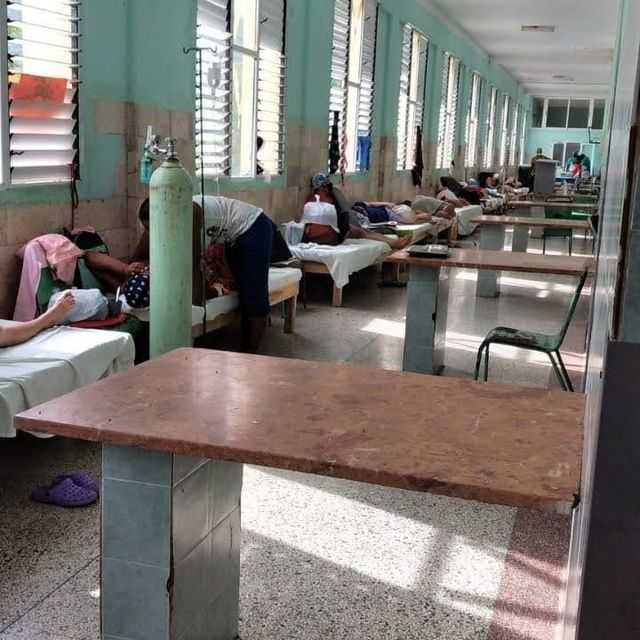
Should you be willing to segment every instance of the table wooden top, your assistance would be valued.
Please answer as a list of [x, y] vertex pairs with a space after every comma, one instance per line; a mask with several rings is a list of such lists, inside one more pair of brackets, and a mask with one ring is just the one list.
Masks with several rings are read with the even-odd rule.
[[184, 348], [129, 371], [88, 386], [17, 416], [17, 428], [89, 440], [281, 468], [500, 504], [551, 510], [567, 510], [579, 488], [583, 431], [584, 395], [391, 371], [359, 369], [345, 364], [311, 362]]
[[508, 216], [503, 216], [481, 215], [471, 220], [471, 222], [477, 224], [523, 226], [538, 226], [548, 228], [555, 228], [581, 230], [588, 230], [591, 228], [588, 220], [561, 219], [553, 218], [539, 218]]
[[536, 201], [529, 201], [516, 200], [508, 202], [510, 207], [517, 208], [544, 207], [552, 209], [568, 209], [586, 211], [597, 211], [599, 208], [599, 204], [595, 203], [558, 202]]
[[449, 258], [413, 257], [405, 250], [395, 252], [386, 258], [384, 262], [421, 266], [430, 268], [435, 267], [465, 268], [498, 271], [506, 271], [564, 275], [579, 276], [586, 270], [593, 269], [593, 258], [587, 257], [544, 255], [531, 253], [474, 249], [451, 249]]

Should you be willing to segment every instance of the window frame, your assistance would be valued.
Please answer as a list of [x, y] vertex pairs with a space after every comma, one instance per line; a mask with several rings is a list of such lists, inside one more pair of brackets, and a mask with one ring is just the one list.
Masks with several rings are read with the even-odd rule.
[[[9, 53], [8, 0], [0, 0], [0, 41], [5, 45], [5, 55], [0, 55], [0, 77], [7, 78], [6, 82], [0, 82], [0, 192], [15, 189], [28, 189], [46, 187], [66, 187], [74, 181], [80, 179], [80, 111], [79, 106], [81, 81], [80, 76], [81, 31], [82, 19], [80, 13], [82, 5], [82, 0], [71, 6], [73, 12], [69, 17], [72, 45], [69, 51], [71, 59], [69, 66], [71, 77], [68, 83], [75, 86], [75, 94], [71, 102], [65, 103], [73, 106], [70, 119], [72, 123], [71, 134], [75, 137], [71, 147], [74, 156], [71, 165], [54, 165], [60, 167], [69, 166], [69, 177], [62, 179], [58, 178], [46, 180], [14, 182], [12, 178], [11, 155], [11, 128], [9, 66]], [[67, 63], [56, 63], [62, 66]]]
[[[195, 79], [195, 139], [196, 175], [201, 176], [201, 161], [205, 165], [204, 178], [216, 180], [222, 178], [239, 181], [254, 180], [270, 180], [272, 176], [281, 176], [284, 172], [285, 141], [286, 77], [286, 34], [287, 0], [282, 0], [282, 17], [280, 82], [277, 121], [277, 145], [276, 172], [266, 168], [262, 174], [258, 174], [257, 137], [262, 133], [260, 129], [261, 97], [260, 77], [261, 65], [268, 63], [262, 54], [261, 8], [263, 0], [253, 0], [255, 9], [255, 41], [253, 46], [238, 42], [234, 32], [234, 12], [244, 10], [238, 4], [247, 0], [226, 0], [220, 5], [225, 7], [226, 15], [225, 32], [219, 32], [221, 36], [214, 39], [201, 33], [200, 0], [196, 3], [196, 41], [223, 43], [221, 52], [216, 57], [221, 58], [221, 74], [225, 74], [228, 87], [215, 96], [203, 96], [203, 105], [199, 100], [197, 60]], [[253, 67], [252, 89], [253, 95], [250, 123], [251, 127], [251, 145], [233, 143], [239, 137], [234, 134], [234, 61], [240, 56], [250, 59]], [[227, 126], [226, 134], [221, 132], [219, 141], [201, 140], [198, 128], [201, 121], [213, 121], [212, 114], [221, 115]], [[245, 173], [234, 173], [234, 154], [243, 151], [249, 154], [243, 161], [252, 171]], [[212, 59], [204, 62], [205, 74], [216, 66]], [[206, 150], [206, 147], [222, 146], [220, 154]], [[217, 31], [217, 25], [201, 24]], [[202, 10], [206, 9], [207, 0], [202, 1]], [[220, 163], [212, 162], [219, 157]]]
[[[375, 111], [375, 73], [376, 65], [379, 5], [378, 0], [346, 0], [348, 7], [347, 38], [344, 69], [344, 76], [338, 79], [333, 76], [335, 41], [335, 34], [337, 26], [336, 16], [337, 2], [334, 6], [334, 14], [332, 30], [332, 51], [330, 71], [331, 81], [338, 80], [341, 84], [342, 103], [341, 108], [336, 110], [340, 113], [339, 124], [339, 140], [341, 148], [346, 132], [347, 148], [346, 152], [341, 149], [341, 157], [345, 157], [347, 175], [365, 173], [369, 170], [358, 165], [358, 140], [363, 111], [366, 102], [363, 98], [368, 81], [364, 69], [367, 63], [371, 63], [369, 105], [366, 116], [368, 136], [372, 135], [373, 123]], [[373, 19], [373, 29], [374, 38], [371, 61], [365, 60], [365, 42], [367, 34], [368, 19]], [[355, 50], [352, 38], [358, 26], [354, 24], [354, 12], [358, 7], [355, 2], [360, 3], [361, 13], [359, 50]], [[330, 97], [329, 120], [329, 145], [335, 110], [332, 107]], [[352, 63], [357, 54], [357, 73], [353, 73]], [[372, 148], [369, 148], [369, 162], [371, 163]], [[356, 95], [355, 104], [349, 97]], [[368, 12], [373, 9], [372, 15]]]
[[[607, 102], [606, 98], [592, 98], [572, 96], [574, 97], [556, 96], [548, 97], [534, 96], [534, 99], [543, 100], [543, 114], [541, 126], [531, 128], [550, 129], [557, 130], [573, 128], [568, 126], [571, 112], [571, 101], [589, 101], [589, 112], [588, 123], [586, 127], [577, 127], [579, 129], [590, 129], [593, 125], [593, 119], [596, 102], [603, 102], [603, 107], [606, 112]], [[547, 125], [548, 119], [549, 100], [567, 100], [567, 106], [565, 126], [553, 127]]]
[[[405, 35], [409, 33], [409, 42], [407, 82], [406, 92], [400, 85], [398, 101], [398, 117], [396, 125], [396, 138], [397, 142], [396, 155], [396, 171], [409, 171], [413, 165], [415, 152], [415, 130], [419, 125], [424, 131], [424, 124], [429, 56], [429, 40], [426, 35], [411, 24], [407, 22], [403, 27], [403, 38], [402, 49], [405, 45]], [[404, 127], [404, 149], [400, 145], [400, 126]], [[423, 60], [420, 59], [420, 45], [424, 46]], [[422, 92], [419, 91], [422, 79]], [[403, 115], [403, 99], [405, 102]], [[404, 119], [404, 126], [400, 121]], [[416, 58], [418, 63], [415, 69]]]
[[[465, 132], [465, 167], [475, 167], [478, 159], [478, 155], [480, 118], [480, 107], [482, 98], [483, 86], [483, 80], [479, 73], [472, 71], [471, 76], [469, 102], [467, 117], [467, 122]], [[474, 115], [474, 99], [475, 101], [475, 118]]]
[[[461, 60], [446, 51], [442, 72], [442, 88], [445, 89], [445, 65], [446, 67], [446, 92], [441, 97], [438, 145], [436, 156], [436, 170], [447, 170], [455, 159], [456, 138], [458, 125], [457, 118], [461, 71]], [[455, 75], [455, 81], [452, 83], [452, 69]]]

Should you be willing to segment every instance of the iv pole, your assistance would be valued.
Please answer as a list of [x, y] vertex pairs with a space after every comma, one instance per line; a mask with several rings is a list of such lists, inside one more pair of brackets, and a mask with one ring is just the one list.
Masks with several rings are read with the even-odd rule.
[[198, 64], [198, 97], [200, 101], [200, 119], [199, 123], [200, 151], [199, 157], [200, 165], [201, 213], [202, 211], [201, 232], [201, 249], [200, 253], [201, 257], [200, 263], [202, 294], [203, 320], [202, 323], [202, 337], [206, 336], [207, 316], [207, 291], [206, 272], [204, 266], [204, 253], [206, 245], [205, 204], [204, 141], [204, 118], [202, 117], [203, 107], [203, 90], [204, 86], [203, 63], [203, 52], [208, 51], [215, 55], [218, 50], [208, 47], [196, 47], [182, 48], [185, 55], [195, 52]]

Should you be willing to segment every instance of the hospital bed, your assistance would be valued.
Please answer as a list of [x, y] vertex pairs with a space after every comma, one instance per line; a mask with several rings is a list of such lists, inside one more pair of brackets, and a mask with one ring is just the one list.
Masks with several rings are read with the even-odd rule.
[[[271, 307], [284, 302], [285, 306], [285, 314], [284, 333], [294, 333], [297, 303], [302, 275], [302, 270], [295, 268], [271, 268], [269, 272], [269, 295]], [[228, 325], [235, 321], [239, 316], [239, 299], [236, 292], [227, 295], [212, 299], [207, 302], [207, 314], [205, 333], [213, 331]], [[203, 328], [204, 310], [202, 306], [193, 305], [192, 310], [192, 325], [194, 338], [203, 334]]]
[[352, 274], [379, 263], [392, 251], [386, 242], [364, 239], [348, 239], [338, 246], [321, 245], [314, 243], [303, 243], [290, 246], [290, 250], [294, 256], [303, 262], [304, 273], [327, 274], [333, 278], [333, 288], [332, 305], [341, 307], [342, 301], [342, 289], [347, 285]]
[[[133, 339], [128, 333], [65, 327], [58, 327], [43, 332], [23, 344], [0, 349], [0, 437], [15, 437], [13, 418], [18, 413], [68, 393], [81, 387], [133, 366], [135, 354]], [[0, 320], [3, 325], [15, 324], [7, 320]]]

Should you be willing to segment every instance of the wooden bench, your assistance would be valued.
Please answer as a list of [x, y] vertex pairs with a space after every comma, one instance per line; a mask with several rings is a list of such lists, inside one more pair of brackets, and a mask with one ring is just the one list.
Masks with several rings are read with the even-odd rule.
[[[584, 396], [547, 390], [488, 384], [379, 370], [363, 370], [343, 364], [318, 363], [187, 349], [178, 351], [34, 409], [17, 417], [17, 428], [103, 442], [101, 598], [104, 637], [152, 637], [157, 640], [181, 637], [195, 627], [205, 629], [209, 637], [231, 640], [237, 635], [240, 549], [240, 502], [244, 462], [498, 504], [567, 513], [578, 500], [583, 434]], [[313, 381], [313, 393], [303, 393], [304, 382]]]

